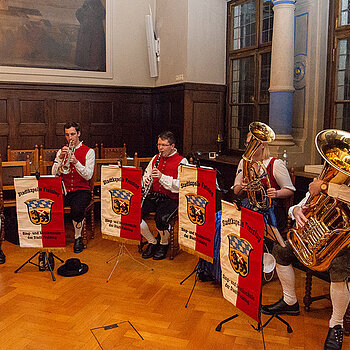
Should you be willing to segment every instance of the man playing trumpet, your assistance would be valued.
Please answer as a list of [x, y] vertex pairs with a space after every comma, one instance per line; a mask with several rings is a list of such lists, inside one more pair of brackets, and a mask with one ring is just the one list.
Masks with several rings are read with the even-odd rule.
[[70, 146], [64, 146], [57, 152], [52, 171], [52, 175], [61, 175], [63, 182], [63, 189], [64, 193], [63, 202], [63, 206], [71, 206], [71, 216], [75, 232], [74, 253], [79, 253], [83, 251], [84, 247], [81, 234], [84, 222], [84, 212], [91, 200], [91, 190], [89, 180], [93, 177], [95, 161], [95, 154], [94, 150], [86, 146], [79, 139], [81, 134], [79, 124], [75, 122], [67, 122], [64, 127], [65, 138]]
[[[176, 213], [178, 206], [179, 179], [179, 164], [188, 164], [187, 160], [179, 155], [175, 147], [175, 138], [172, 132], [167, 131], [161, 133], [158, 137], [157, 145], [159, 154], [153, 157], [145, 170], [143, 177], [143, 187], [150, 190], [148, 195], [144, 198], [141, 210], [141, 233], [148, 243], [146, 250], [142, 254], [143, 259], [152, 258], [155, 260], [160, 260], [165, 259], [168, 250], [169, 234], [169, 222], [172, 216]], [[160, 242], [155, 238], [149, 229], [147, 224], [143, 219], [149, 212], [155, 212], [155, 221], [157, 229], [160, 235]]]

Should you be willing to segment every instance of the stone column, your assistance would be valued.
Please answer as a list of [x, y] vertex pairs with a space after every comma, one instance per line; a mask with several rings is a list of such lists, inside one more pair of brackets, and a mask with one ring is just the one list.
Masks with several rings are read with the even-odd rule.
[[270, 97], [269, 124], [276, 134], [276, 140], [274, 144], [279, 146], [286, 145], [293, 145], [293, 139], [291, 135], [292, 131], [292, 118], [293, 96], [294, 89], [293, 84], [294, 56], [294, 20], [295, 0], [272, 0], [274, 4], [273, 8], [274, 12], [273, 37], [272, 42], [271, 65], [270, 88], [269, 87]]

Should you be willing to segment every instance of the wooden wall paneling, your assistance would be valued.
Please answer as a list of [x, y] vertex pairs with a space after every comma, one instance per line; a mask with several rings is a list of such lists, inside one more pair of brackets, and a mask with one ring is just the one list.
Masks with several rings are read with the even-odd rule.
[[[8, 98], [7, 103], [8, 107], [7, 111], [8, 115], [9, 135], [8, 136], [8, 145], [11, 145], [12, 148], [17, 148], [19, 145], [19, 141], [20, 139], [18, 133], [19, 126], [20, 120], [19, 104], [19, 100], [18, 98], [14, 98], [10, 97], [12, 98]], [[6, 158], [7, 160], [7, 155]]]
[[225, 87], [220, 85], [209, 85], [189, 83], [185, 85], [184, 129], [184, 154], [199, 151], [204, 152], [217, 151], [217, 145], [216, 141], [219, 133], [224, 134], [224, 122], [225, 100]]
[[33, 149], [35, 145], [39, 146], [45, 142], [45, 135], [47, 131], [46, 127], [47, 123], [45, 113], [45, 101], [41, 99], [39, 100], [27, 99], [19, 98], [19, 110], [18, 141], [15, 145], [10, 144], [12, 149]]
[[56, 116], [55, 112], [56, 108], [55, 100], [53, 98], [49, 97], [49, 98], [45, 100], [45, 114], [47, 118], [46, 131], [44, 145], [43, 143], [44, 148], [58, 148], [62, 146], [62, 145], [56, 135], [56, 126], [55, 124]]
[[0, 102], [0, 152], [2, 156], [2, 159], [6, 160], [6, 155], [7, 145], [9, 133], [8, 114], [7, 101], [6, 99], [1, 99]]
[[167, 87], [163, 87], [155, 89], [154, 104], [154, 113], [153, 126], [152, 128], [155, 141], [161, 131], [169, 130], [173, 132], [176, 138], [176, 147], [181, 154], [183, 153], [184, 121], [184, 91], [183, 84]]
[[92, 143], [91, 134], [91, 128], [90, 130], [92, 120], [91, 103], [91, 101], [84, 98], [80, 101], [80, 117], [79, 121], [81, 130], [81, 133], [80, 140], [84, 142], [84, 144], [92, 148], [96, 145]]
[[145, 94], [127, 94], [123, 95], [118, 107], [117, 124], [121, 130], [121, 136], [120, 140], [122, 144], [126, 142], [127, 148], [127, 154], [131, 157], [136, 151], [139, 156], [147, 156], [152, 154], [154, 147], [152, 147], [153, 141], [152, 137], [151, 108], [151, 102], [152, 98], [151, 94], [146, 92]]
[[103, 143], [105, 147], [117, 147], [120, 145], [115, 145], [114, 130], [115, 130], [114, 121], [114, 102], [110, 100], [108, 101], [90, 101], [91, 111], [90, 135], [91, 143], [90, 148], [94, 145]]
[[[81, 124], [81, 105], [79, 100], [66, 100], [60, 99], [56, 100], [55, 123], [56, 124], [55, 131], [57, 139], [59, 143], [58, 147], [62, 147], [66, 142], [64, 134], [64, 125], [69, 121], [73, 121], [77, 122]], [[84, 139], [84, 136], [88, 136], [82, 133], [81, 138]], [[55, 148], [53, 147], [46, 147], [49, 148]]]

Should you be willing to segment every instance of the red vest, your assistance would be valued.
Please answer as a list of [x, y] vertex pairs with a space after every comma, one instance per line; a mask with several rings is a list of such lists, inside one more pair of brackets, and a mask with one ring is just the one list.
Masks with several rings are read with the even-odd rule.
[[[174, 179], [178, 179], [178, 166], [184, 158], [177, 153], [169, 157], [165, 157], [161, 156], [158, 167], [157, 167], [162, 174], [173, 177]], [[161, 193], [166, 195], [173, 199], [178, 199], [178, 193], [174, 193], [160, 185], [158, 178], [153, 178], [152, 191]], [[159, 155], [155, 157], [152, 163], [152, 167], [153, 167]]]
[[[274, 188], [277, 190], [281, 189], [273, 175], [273, 166], [276, 159], [277, 158], [272, 158], [269, 163], [266, 169], [267, 169], [267, 173], [269, 177], [270, 183], [272, 188]], [[267, 187], [267, 183], [266, 178], [263, 178], [262, 180], [262, 184], [263, 184], [266, 189]]]
[[[76, 170], [75, 166], [71, 164], [70, 166], [70, 170], [72, 170], [67, 174], [62, 174], [62, 178], [66, 189], [68, 191], [87, 190], [91, 190], [90, 186], [89, 181], [84, 179]], [[86, 158], [86, 154], [91, 149], [83, 144], [82, 143], [80, 147], [76, 149], [74, 154], [78, 161], [84, 166], [85, 166]]]

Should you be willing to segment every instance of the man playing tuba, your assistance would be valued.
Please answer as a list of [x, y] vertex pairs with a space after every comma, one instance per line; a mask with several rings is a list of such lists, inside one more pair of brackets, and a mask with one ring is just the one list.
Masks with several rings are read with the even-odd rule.
[[[315, 179], [309, 186], [309, 191], [301, 202], [289, 209], [289, 214], [296, 222], [296, 229], [292, 229], [288, 234], [289, 238], [284, 248], [276, 244], [272, 252], [276, 260], [276, 270], [282, 287], [283, 295], [281, 299], [274, 304], [262, 306], [262, 313], [270, 315], [279, 315], [284, 314], [294, 316], [299, 315], [300, 312], [295, 290], [295, 277], [292, 263], [295, 258], [295, 254], [303, 256], [296, 249], [292, 233], [301, 238], [307, 235], [297, 231], [305, 228], [312, 232], [310, 228], [320, 223], [319, 217], [313, 213], [319, 213], [322, 218], [330, 217], [333, 226], [337, 221], [334, 213], [327, 213], [327, 209], [334, 206], [329, 204], [331, 200], [337, 207], [337, 212], [344, 210], [348, 211], [348, 205], [350, 205], [350, 188], [345, 184], [349, 178], [349, 146], [350, 134], [343, 137], [344, 132], [335, 130], [327, 130], [318, 134], [316, 138], [316, 145], [321, 154], [326, 160], [324, 170], [328, 162], [333, 165], [327, 173], [322, 172], [323, 178]], [[333, 310], [329, 323], [329, 328], [324, 346], [324, 350], [342, 350], [343, 330], [343, 319], [350, 301], [349, 281], [350, 275], [350, 250], [345, 241], [339, 245], [341, 249], [330, 262], [325, 269], [329, 266], [328, 271], [330, 275], [330, 293]], [[345, 231], [335, 236], [341, 238], [350, 232], [349, 224], [346, 216], [341, 215], [345, 222], [337, 223], [337, 230]], [[326, 181], [330, 173], [332, 178], [343, 178], [345, 172], [347, 180], [342, 184]], [[331, 234], [334, 227], [330, 226], [325, 232], [324, 237], [320, 237], [314, 246], [323, 247], [319, 243]], [[344, 168], [340, 170], [341, 174], [333, 172], [334, 166], [339, 169], [342, 163]], [[321, 232], [318, 228], [317, 233], [312, 233], [312, 240]], [[325, 142], [320, 147], [318, 140], [323, 138]], [[327, 205], [325, 209], [319, 204], [326, 201]], [[311, 250], [311, 241], [304, 243]], [[321, 221], [320, 225], [324, 227], [328, 222]], [[318, 266], [314, 266], [314, 270], [321, 270]], [[316, 250], [311, 256], [316, 256]], [[309, 267], [313, 268], [311, 260]], [[326, 252], [326, 255], [335, 254]], [[308, 222], [313, 222], [310, 227]], [[326, 245], [320, 252], [327, 248]], [[339, 157], [339, 153], [344, 155]], [[350, 238], [346, 241], [349, 243]]]

